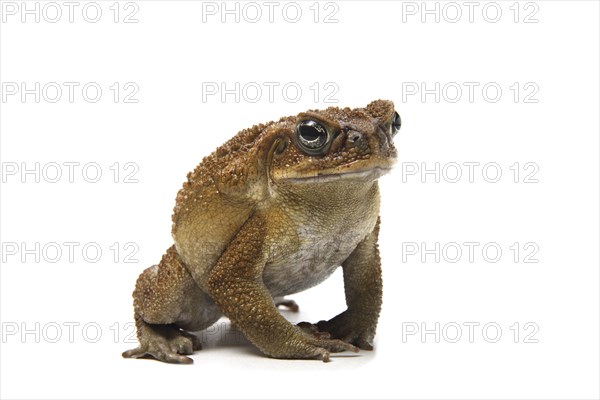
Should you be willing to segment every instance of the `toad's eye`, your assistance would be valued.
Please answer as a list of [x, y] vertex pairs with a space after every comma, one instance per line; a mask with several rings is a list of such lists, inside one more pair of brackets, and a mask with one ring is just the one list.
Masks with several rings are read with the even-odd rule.
[[392, 136], [395, 136], [399, 131], [401, 127], [401, 120], [400, 115], [396, 112], [395, 112], [392, 123], [391, 124], [391, 130]]
[[331, 136], [326, 128], [319, 122], [312, 120], [306, 120], [298, 123], [296, 130], [297, 141], [302, 150], [309, 154], [313, 155], [322, 154], [330, 142]]

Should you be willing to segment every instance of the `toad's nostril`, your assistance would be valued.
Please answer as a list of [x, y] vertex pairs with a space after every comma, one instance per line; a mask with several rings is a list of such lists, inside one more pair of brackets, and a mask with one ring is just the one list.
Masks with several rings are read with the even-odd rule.
[[355, 143], [359, 141], [362, 137], [362, 134], [356, 131], [350, 131], [348, 134], [348, 139], [351, 143]]

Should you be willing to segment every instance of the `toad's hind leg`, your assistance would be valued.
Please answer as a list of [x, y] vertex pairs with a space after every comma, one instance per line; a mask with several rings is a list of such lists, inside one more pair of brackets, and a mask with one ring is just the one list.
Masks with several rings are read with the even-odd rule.
[[192, 359], [186, 356], [201, 348], [199, 338], [185, 331], [197, 331], [205, 329], [216, 322], [221, 315], [220, 311], [208, 295], [199, 288], [185, 267], [173, 245], [162, 258], [159, 264], [146, 269], [138, 279], [133, 294], [136, 329], [140, 346], [135, 349], [126, 351], [122, 355], [127, 358], [136, 358], [150, 356], [162, 361], [172, 363], [193, 363]]

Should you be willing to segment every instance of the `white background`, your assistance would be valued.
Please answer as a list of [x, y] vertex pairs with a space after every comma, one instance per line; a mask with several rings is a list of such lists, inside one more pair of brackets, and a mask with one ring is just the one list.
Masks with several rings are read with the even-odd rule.
[[[569, 2], [495, 3], [503, 13], [494, 24], [496, 6], [477, 5], [470, 23], [467, 5], [438, 3], [439, 23], [432, 14], [421, 22], [422, 3], [347, 1], [323, 8], [315, 24], [312, 2], [300, 3], [302, 18], [295, 24], [283, 19], [281, 2], [270, 23], [264, 3], [262, 19], [254, 24], [230, 15], [223, 24], [219, 14], [204, 16], [201, 1], [137, 1], [136, 23], [123, 23], [123, 17], [136, 9], [121, 2], [117, 24], [111, 2], [98, 2], [103, 12], [99, 23], [88, 23], [82, 16], [83, 1], [75, 10], [73, 23], [61, 1], [62, 19], [54, 24], [27, 14], [25, 23], [2, 1], [0, 78], [4, 86], [1, 106], [2, 214], [1, 321], [1, 397], [6, 398], [195, 398], [227, 397], [428, 398], [599, 398], [598, 122], [599, 4], [593, 1]], [[309, 109], [331, 106], [363, 106], [376, 98], [393, 99], [404, 123], [396, 142], [401, 158], [395, 171], [381, 180], [383, 198], [381, 240], [385, 297], [374, 352], [336, 356], [331, 363], [271, 360], [223, 328], [210, 332], [204, 350], [195, 354], [193, 366], [174, 366], [148, 360], [123, 360], [119, 353], [136, 345], [126, 338], [132, 331], [132, 290], [139, 272], [158, 261], [170, 242], [170, 217], [177, 189], [200, 159], [243, 128]], [[328, 319], [344, 309], [341, 273], [320, 286], [295, 296], [302, 309], [301, 315], [284, 314], [295, 321]], [[265, 89], [260, 99], [209, 96], [203, 101], [203, 82], [279, 84], [272, 102]], [[38, 104], [33, 95], [6, 94], [17, 85], [79, 82], [71, 104], [66, 85], [61, 99], [51, 104], [54, 92], [42, 93]], [[453, 264], [454, 253], [410, 254], [414, 243], [434, 250], [436, 244], [459, 243], [464, 253]], [[415, 166], [433, 168], [437, 162], [446, 173], [437, 184], [434, 175], [402, 175]], [[80, 88], [91, 81], [100, 85], [104, 92], [96, 104], [84, 100]], [[103, 172], [98, 183], [88, 183], [81, 174], [83, 164], [96, 162]], [[499, 262], [486, 261], [480, 250], [488, 242], [503, 249]], [[291, 81], [303, 89], [297, 102], [284, 98], [280, 87]], [[103, 250], [97, 263], [84, 259], [81, 248], [89, 242]], [[482, 87], [491, 82], [503, 90], [497, 102], [483, 96]], [[482, 165], [495, 162], [503, 174], [498, 182], [490, 183], [494, 170], [482, 176]], [[127, 82], [137, 85], [136, 103], [124, 103]], [[409, 93], [415, 88], [434, 89], [439, 81], [441, 97]], [[135, 183], [125, 183], [125, 163], [136, 163]], [[326, 83], [335, 84], [337, 105], [325, 102]], [[33, 168], [40, 162], [40, 177], [20, 174], [22, 167]], [[65, 162], [80, 162], [70, 183]], [[464, 242], [479, 242], [471, 263]], [[479, 163], [471, 184], [465, 162]], [[63, 242], [77, 242], [72, 263]], [[536, 183], [524, 183], [525, 175], [537, 166]], [[110, 86], [117, 81], [122, 89], [115, 104]], [[63, 166], [61, 180], [51, 183], [56, 171], [53, 162]], [[464, 82], [477, 82], [471, 102]], [[439, 344], [433, 332], [421, 337], [422, 327], [434, 331], [438, 322]], [[63, 256], [53, 263], [55, 244], [62, 246]], [[335, 10], [336, 23], [323, 23], [324, 16]], [[22, 248], [34, 249], [39, 245], [39, 262]], [[462, 166], [462, 179], [451, 184], [456, 168]], [[310, 87], [316, 82], [321, 89], [316, 101]], [[116, 180], [111, 166], [118, 161], [121, 173]], [[534, 248], [536, 264], [523, 262]], [[123, 261], [137, 245], [133, 264]], [[467, 323], [476, 323], [471, 344]], [[454, 102], [456, 85], [463, 89], [462, 97]], [[496, 325], [503, 334], [492, 344]], [[522, 170], [515, 184], [514, 163]], [[512, 244], [521, 246], [516, 262]], [[454, 24], [456, 5], [463, 14]], [[463, 335], [453, 343], [458, 325]], [[56, 11], [46, 8], [50, 20]], [[119, 254], [110, 249], [118, 242]]]

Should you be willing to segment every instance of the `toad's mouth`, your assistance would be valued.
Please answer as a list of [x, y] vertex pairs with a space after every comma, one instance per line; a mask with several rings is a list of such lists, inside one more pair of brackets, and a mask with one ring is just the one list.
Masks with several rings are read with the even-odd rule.
[[276, 181], [282, 181], [286, 183], [294, 184], [323, 183], [339, 181], [366, 182], [370, 182], [378, 179], [382, 176], [390, 172], [393, 166], [394, 162], [388, 159], [387, 162], [376, 163], [376, 164], [360, 162], [348, 164], [341, 168], [324, 169], [309, 173], [297, 171], [287, 171], [275, 177]]
[[293, 183], [324, 183], [343, 180], [368, 182], [373, 181], [388, 173], [392, 168], [384, 168], [378, 167], [369, 170], [361, 171], [344, 172], [336, 173], [330, 173], [318, 174], [313, 176], [309, 176], [290, 178], [285, 179], [286, 182]]

